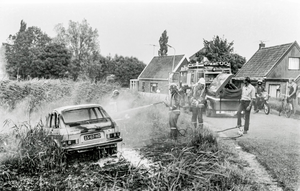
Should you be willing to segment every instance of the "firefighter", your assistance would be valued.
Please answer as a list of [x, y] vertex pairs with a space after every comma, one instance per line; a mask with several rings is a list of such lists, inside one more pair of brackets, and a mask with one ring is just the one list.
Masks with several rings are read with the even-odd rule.
[[203, 128], [203, 110], [205, 101], [206, 91], [205, 84], [205, 80], [204, 78], [200, 78], [193, 88], [191, 100], [191, 104], [192, 120], [192, 124], [196, 129], [197, 127], [197, 120], [198, 122], [198, 126], [201, 128]]
[[164, 103], [168, 108], [169, 106], [169, 117], [170, 135], [171, 139], [177, 140], [178, 134], [178, 130], [177, 123], [180, 113], [180, 97], [178, 89], [177, 84], [173, 83], [172, 82], [169, 86], [170, 93], [171, 95], [169, 104]]
[[120, 94], [118, 90], [114, 90], [113, 93], [112, 97], [110, 97], [114, 100], [117, 100], [119, 96], [119, 94]]
[[118, 100], [120, 93], [117, 89], [115, 91], [114, 89], [112, 96], [111, 95], [112, 102], [111, 100], [110, 105], [112, 105], [114, 113], [115, 112], [117, 112], [119, 108], [118, 107]]

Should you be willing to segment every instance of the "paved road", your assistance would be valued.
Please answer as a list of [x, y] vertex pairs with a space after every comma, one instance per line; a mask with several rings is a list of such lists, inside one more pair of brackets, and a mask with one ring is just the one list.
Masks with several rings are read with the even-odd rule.
[[[293, 118], [287, 118], [284, 116], [278, 116], [278, 113], [273, 111], [268, 115], [263, 114], [265, 113], [261, 112], [255, 114], [251, 113], [250, 118], [250, 126], [248, 134], [240, 138], [245, 138], [249, 137], [250, 138], [267, 139], [276, 141], [276, 139], [284, 139], [289, 142], [293, 143], [298, 142], [300, 145], [300, 120]], [[237, 122], [237, 118], [228, 116], [219, 116], [217, 117], [204, 117], [205, 123], [214, 130], [221, 130], [236, 126]], [[228, 136], [237, 136], [237, 129], [232, 129], [234, 130], [230, 130], [223, 132]]]

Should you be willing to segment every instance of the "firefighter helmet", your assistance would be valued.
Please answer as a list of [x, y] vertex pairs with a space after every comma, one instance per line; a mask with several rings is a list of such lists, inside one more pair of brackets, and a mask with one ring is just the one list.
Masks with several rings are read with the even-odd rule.
[[114, 90], [113, 93], [113, 95], [119, 95], [119, 91], [118, 90]]
[[198, 82], [198, 84], [202, 84], [205, 85], [205, 79], [204, 78], [200, 78]]
[[175, 83], [170, 83], [169, 86], [170, 89], [177, 89], [177, 84]]

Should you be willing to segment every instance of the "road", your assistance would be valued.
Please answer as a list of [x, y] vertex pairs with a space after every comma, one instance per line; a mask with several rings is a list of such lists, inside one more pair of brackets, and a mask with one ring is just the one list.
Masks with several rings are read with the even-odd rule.
[[[272, 140], [276, 141], [276, 139], [284, 139], [289, 142], [293, 143], [298, 142], [300, 145], [300, 120], [293, 118], [287, 118], [284, 116], [280, 116], [274, 111], [267, 115], [266, 115], [261, 111], [255, 114], [251, 113], [250, 116], [250, 125], [249, 129], [248, 134], [238, 139], [248, 138], [252, 138]], [[216, 117], [204, 117], [204, 120], [207, 126], [216, 131], [224, 130], [228, 128], [235, 127], [237, 123], [237, 118], [228, 116], [218, 116]], [[234, 129], [222, 132], [226, 135], [230, 137], [237, 136], [237, 129]]]

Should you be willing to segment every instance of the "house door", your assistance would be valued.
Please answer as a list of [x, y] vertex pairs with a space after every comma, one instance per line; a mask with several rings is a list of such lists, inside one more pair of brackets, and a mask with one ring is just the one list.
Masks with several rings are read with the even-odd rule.
[[276, 98], [280, 96], [278, 95], [282, 92], [278, 91], [280, 89], [277, 87], [280, 87], [280, 84], [270, 84], [269, 87], [269, 92], [268, 92], [270, 96], [271, 97]]

